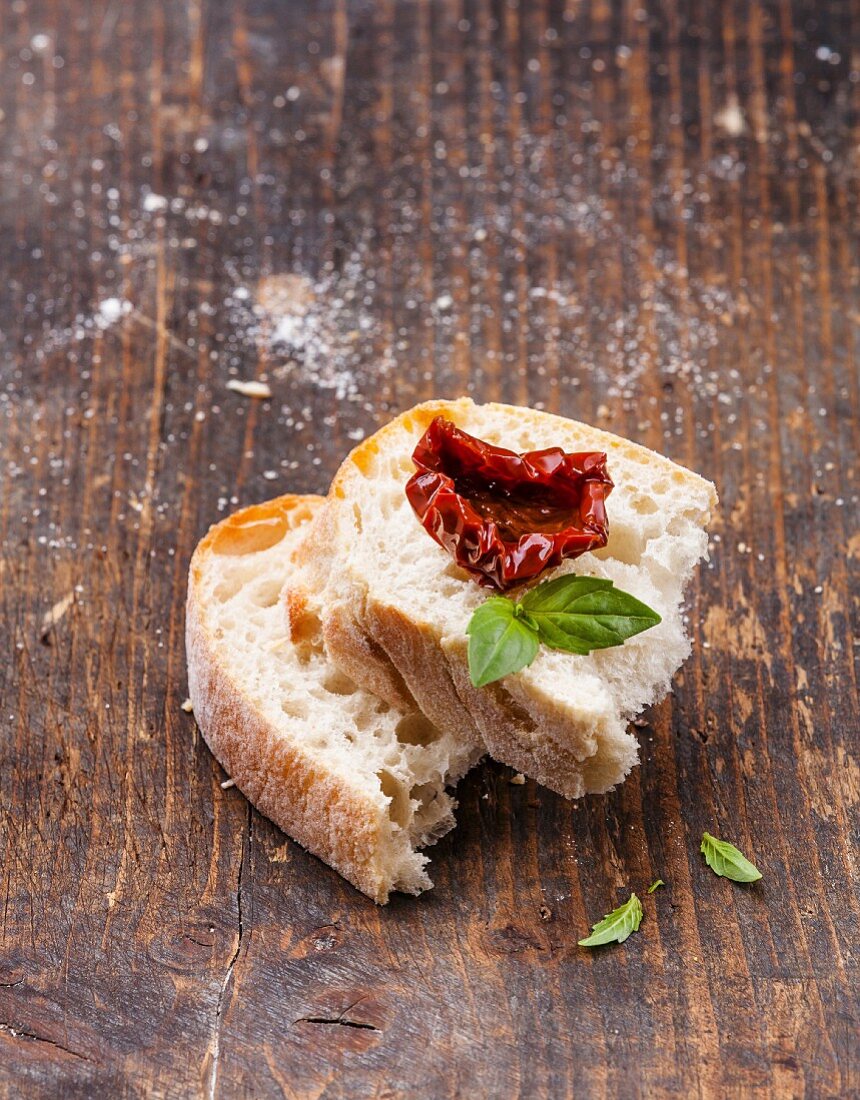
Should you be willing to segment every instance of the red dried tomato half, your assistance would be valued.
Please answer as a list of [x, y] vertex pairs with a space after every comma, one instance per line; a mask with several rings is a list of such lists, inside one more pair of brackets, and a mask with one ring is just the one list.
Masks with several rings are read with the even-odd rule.
[[464, 568], [484, 584], [503, 590], [531, 578], [563, 560], [606, 545], [609, 530], [604, 501], [614, 485], [606, 470], [606, 454], [601, 452], [567, 453], [557, 447], [518, 454], [471, 436], [440, 415], [432, 421], [412, 454], [417, 470], [404, 487], [409, 502], [427, 532]]

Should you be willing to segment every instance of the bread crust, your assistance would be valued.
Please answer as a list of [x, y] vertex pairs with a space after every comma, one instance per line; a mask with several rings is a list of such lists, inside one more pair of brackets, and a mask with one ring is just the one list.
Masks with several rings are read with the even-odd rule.
[[214, 525], [199, 543], [191, 561], [186, 612], [186, 641], [190, 695], [196, 721], [210, 749], [230, 777], [255, 806], [295, 840], [327, 863], [380, 905], [388, 900], [390, 885], [378, 862], [383, 836], [391, 828], [385, 807], [371, 801], [359, 787], [350, 787], [342, 776], [333, 774], [298, 741], [275, 729], [246, 695], [219, 647], [199, 591], [204, 562], [210, 554], [240, 552], [255, 545], [262, 549], [268, 540], [307, 520], [322, 507], [325, 498], [288, 495], [245, 509]]

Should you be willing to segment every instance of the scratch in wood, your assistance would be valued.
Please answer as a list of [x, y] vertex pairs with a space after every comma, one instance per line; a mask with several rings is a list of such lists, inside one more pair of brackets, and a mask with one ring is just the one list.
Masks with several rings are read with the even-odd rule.
[[342, 127], [344, 98], [346, 82], [346, 69], [348, 50], [348, 13], [344, 0], [338, 0], [333, 15], [333, 26], [335, 41], [333, 54], [321, 67], [325, 74], [329, 84], [332, 97], [329, 119], [328, 141], [330, 149], [334, 150]]
[[101, 46], [110, 41], [120, 14], [121, 4], [109, 5], [105, 11], [98, 34], [98, 41]]
[[155, 332], [167, 342], [170, 347], [196, 361], [196, 352], [169, 330], [163, 323], [148, 316], [137, 309], [133, 309], [130, 315], [132, 319], [136, 321], [143, 326]]
[[94, 1065], [101, 1065], [98, 1061], [81, 1052], [65, 1046], [55, 1040], [37, 1033], [26, 1030], [4, 1021], [0, 1021], [0, 1033], [8, 1034], [11, 1038], [46, 1044], [74, 1057]]
[[209, 1100], [216, 1100], [220, 1052], [220, 1037], [221, 1021], [227, 990], [231, 982], [235, 965], [241, 950], [244, 930], [243, 916], [242, 887], [247, 852], [249, 851], [252, 837], [252, 810], [249, 803], [247, 823], [247, 844], [243, 846], [243, 850], [238, 873], [236, 894], [237, 898], [238, 933], [236, 946], [230, 959], [219, 991], [212, 1036], [210, 1042], [211, 1066], [207, 1094]]

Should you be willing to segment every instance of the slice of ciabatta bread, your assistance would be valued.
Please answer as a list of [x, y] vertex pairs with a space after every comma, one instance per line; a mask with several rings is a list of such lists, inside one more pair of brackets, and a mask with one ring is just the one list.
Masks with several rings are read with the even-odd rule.
[[[418, 706], [428, 719], [451, 736], [480, 737], [491, 754], [568, 797], [608, 790], [625, 777], [637, 759], [637, 742], [627, 728], [629, 719], [668, 690], [672, 675], [690, 651], [681, 616], [682, 595], [694, 568], [707, 551], [706, 525], [717, 499], [713, 484], [650, 450], [581, 423], [529, 409], [463, 400], [426, 402], [403, 414], [354, 449], [334, 479], [325, 508], [317, 517], [299, 551], [301, 567], [284, 590], [288, 622], [298, 624], [308, 606], [322, 619], [327, 654], [345, 673], [395, 706]], [[541, 648], [532, 666], [480, 689], [473, 688], [468, 674], [466, 629], [473, 611], [490, 595], [424, 532], [403, 491], [414, 470], [411, 451], [431, 421], [440, 414], [478, 438], [517, 452], [559, 446], [568, 451], [605, 450], [615, 487], [607, 502], [610, 535], [607, 546], [545, 572], [540, 581], [570, 572], [609, 578], [661, 614], [661, 624], [617, 647], [581, 656]]]
[[190, 695], [196, 720], [213, 753], [251, 802], [298, 842], [332, 866], [375, 901], [383, 904], [394, 889], [416, 894], [432, 885], [424, 868], [428, 858], [415, 849], [434, 841], [452, 827], [454, 803], [447, 790], [485, 751], [478, 737], [435, 730], [421, 713], [398, 708], [356, 687], [324, 654], [319, 620], [307, 613], [296, 636], [289, 638], [278, 596], [292, 568], [293, 555], [305, 525], [324, 504], [320, 497], [285, 496], [241, 511], [212, 527], [197, 547], [191, 563], [187, 603], [186, 636]]

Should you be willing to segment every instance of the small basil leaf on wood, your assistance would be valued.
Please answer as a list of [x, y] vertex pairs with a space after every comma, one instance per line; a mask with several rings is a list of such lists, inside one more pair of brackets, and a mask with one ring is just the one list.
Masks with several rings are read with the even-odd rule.
[[530, 619], [536, 624], [541, 641], [549, 647], [579, 654], [622, 644], [625, 640], [660, 623], [661, 616], [630, 594], [615, 588], [611, 580], [569, 574], [540, 584], [526, 594], [521, 602]]
[[756, 867], [732, 844], [704, 832], [700, 849], [708, 866], [718, 875], [739, 883], [748, 883], [760, 880], [762, 876]]
[[475, 687], [482, 687], [531, 664], [538, 651], [539, 643], [537, 632], [514, 602], [504, 597], [491, 597], [474, 612], [467, 628], [469, 638], [468, 651], [468, 662], [471, 681]]
[[628, 901], [606, 916], [599, 922], [592, 926], [592, 934], [585, 938], [578, 941], [579, 945], [585, 947], [592, 947], [604, 945], [613, 942], [623, 943], [633, 932], [638, 930], [643, 916], [643, 910], [640, 900], [636, 894], [632, 893]]
[[666, 885], [664, 881], [659, 878], [648, 887], [647, 892], [649, 895], [654, 893], [659, 887]]

